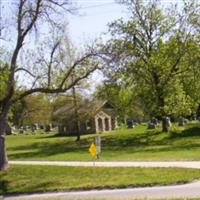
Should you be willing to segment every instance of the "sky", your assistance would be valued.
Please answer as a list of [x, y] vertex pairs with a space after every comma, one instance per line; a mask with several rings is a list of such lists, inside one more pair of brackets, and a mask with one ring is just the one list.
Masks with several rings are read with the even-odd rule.
[[[107, 31], [108, 27], [107, 24], [117, 19], [122, 18], [127, 19], [129, 14], [127, 9], [124, 5], [120, 4], [117, 4], [115, 0], [72, 0], [72, 2], [76, 3], [79, 9], [79, 14], [77, 15], [69, 15], [69, 33], [72, 40], [76, 45], [82, 44], [83, 43], [94, 39], [99, 37], [102, 33]], [[173, 3], [175, 2], [180, 4], [181, 0], [161, 0], [163, 6], [167, 4]], [[149, 0], [143, 0], [147, 2]]]
[[[69, 34], [73, 44], [77, 47], [81, 45], [87, 44], [88, 42], [90, 43], [101, 36], [104, 33], [108, 30], [108, 23], [120, 18], [127, 18], [127, 15], [128, 16], [126, 7], [118, 4], [113, 0], [76, 0], [76, 3], [79, 8], [78, 14], [74, 15], [69, 15]], [[91, 85], [91, 91], [94, 91], [96, 86], [102, 83], [103, 77], [101, 73], [99, 72], [95, 72], [92, 77], [93, 87]]]
[[69, 15], [69, 34], [72, 40], [76, 45], [81, 44], [87, 42], [91, 40], [92, 41], [97, 38], [104, 32], [106, 32], [108, 28], [107, 24], [113, 21], [122, 17], [127, 19], [127, 11], [125, 7], [116, 3], [115, 4], [115, 0], [74, 0], [79, 9], [78, 14], [76, 15]]

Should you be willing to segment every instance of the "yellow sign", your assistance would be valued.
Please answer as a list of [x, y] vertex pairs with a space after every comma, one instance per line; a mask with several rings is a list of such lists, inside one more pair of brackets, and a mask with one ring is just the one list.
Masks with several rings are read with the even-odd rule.
[[96, 149], [96, 145], [93, 143], [92, 143], [89, 148], [89, 151], [90, 153], [93, 157], [96, 156], [96, 152], [97, 154]]

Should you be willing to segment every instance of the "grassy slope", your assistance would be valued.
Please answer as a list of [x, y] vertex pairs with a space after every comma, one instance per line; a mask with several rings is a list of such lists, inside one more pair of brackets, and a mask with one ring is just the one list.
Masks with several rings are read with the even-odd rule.
[[184, 183], [196, 179], [200, 179], [200, 170], [190, 169], [166, 168], [164, 170], [161, 168], [108, 168], [98, 167], [94, 168], [90, 167], [69, 167], [47, 166], [22, 166], [16, 165], [11, 167], [6, 171], [0, 172], [0, 194], [20, 193], [37, 192], [54, 191], [61, 190], [84, 189], [101, 188], [125, 188], [131, 186], [164, 185], [169, 184], [180, 183]]
[[[156, 130], [147, 130], [145, 126], [140, 125], [132, 129], [123, 129], [114, 131], [110, 133], [106, 133], [102, 134], [102, 151], [101, 160], [200, 160], [200, 124], [191, 124], [184, 128], [176, 128], [172, 127], [170, 133], [161, 133], [159, 128]], [[75, 137], [56, 137], [52, 134], [40, 134], [35, 136], [27, 135], [7, 136], [7, 146], [9, 159], [16, 160], [92, 160], [88, 152], [88, 147], [93, 140], [95, 135], [82, 136], [82, 139], [80, 143], [75, 143]]]

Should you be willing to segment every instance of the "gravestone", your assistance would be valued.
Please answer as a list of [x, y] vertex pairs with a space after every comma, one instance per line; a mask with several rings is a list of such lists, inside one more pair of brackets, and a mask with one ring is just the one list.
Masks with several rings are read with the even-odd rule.
[[158, 124], [158, 120], [154, 117], [148, 122], [148, 129], [155, 129], [157, 124]]
[[33, 124], [32, 123], [31, 128], [32, 133], [34, 133], [36, 130], [36, 126], [37, 125]]
[[168, 132], [169, 130], [170, 125], [171, 127], [171, 122], [169, 117], [163, 117], [162, 122], [163, 132]]
[[51, 130], [51, 126], [49, 124], [45, 126], [45, 132], [50, 132]]
[[166, 124], [169, 128], [171, 125], [171, 121], [169, 117], [166, 117]]
[[24, 133], [23, 127], [20, 127], [19, 129], [19, 133], [22, 134]]
[[151, 120], [151, 123], [157, 125], [158, 123], [157, 117], [156, 119], [154, 116]]
[[23, 131], [27, 131], [27, 126], [24, 126], [22, 127]]
[[183, 117], [180, 117], [178, 120], [178, 125], [180, 126], [184, 126], [184, 123], [185, 121]]
[[127, 124], [127, 128], [133, 128], [133, 120], [131, 119], [127, 119], [126, 124]]
[[148, 129], [155, 129], [156, 127], [156, 125], [154, 123], [150, 122], [148, 124]]
[[42, 125], [39, 126], [40, 129], [44, 129], [44, 126]]

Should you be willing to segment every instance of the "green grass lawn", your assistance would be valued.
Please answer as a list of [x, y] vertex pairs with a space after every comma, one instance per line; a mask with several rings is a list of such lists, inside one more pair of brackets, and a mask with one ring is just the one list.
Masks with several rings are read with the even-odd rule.
[[114, 168], [98, 167], [78, 167], [44, 166], [31, 166], [15, 165], [4, 171], [0, 171], [0, 194], [6, 194], [21, 193], [54, 191], [71, 190], [97, 189], [110, 188], [122, 188], [143, 186], [162, 185], [166, 185], [178, 183], [184, 183], [189, 182], [195, 179], [200, 179], [200, 170], [194, 169], [172, 168], [126, 168], [118, 167]]
[[[196, 123], [190, 124], [182, 128], [176, 127], [171, 127], [170, 133], [162, 133], [158, 127], [156, 130], [148, 130], [146, 125], [140, 125], [132, 129], [121, 129], [114, 131], [101, 134], [102, 136], [102, 154], [100, 160], [104, 161], [107, 160], [121, 160], [125, 161], [134, 160], [200, 160], [200, 124]], [[53, 134], [38, 134], [36, 135], [14, 135], [6, 137], [6, 141], [9, 159], [12, 160], [68, 160], [79, 160], [84, 161], [92, 160], [88, 152], [88, 147], [96, 135], [86, 135], [81, 137], [81, 141], [79, 143], [75, 142], [76, 137], [57, 137]]]

